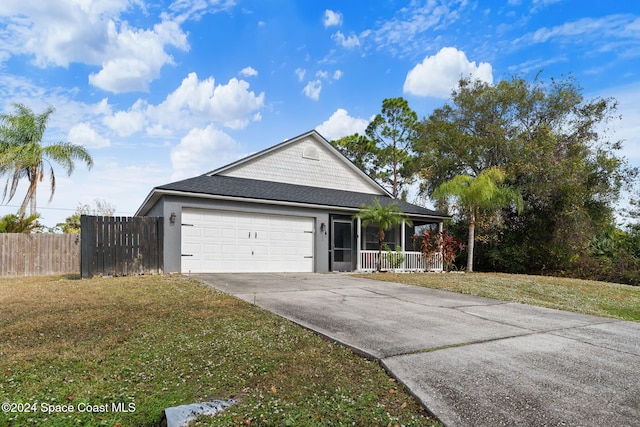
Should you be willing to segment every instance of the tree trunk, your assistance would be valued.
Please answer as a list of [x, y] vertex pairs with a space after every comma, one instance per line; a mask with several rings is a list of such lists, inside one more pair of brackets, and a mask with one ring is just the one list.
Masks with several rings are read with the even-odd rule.
[[473, 272], [473, 261], [474, 249], [475, 227], [475, 213], [473, 209], [471, 209], [470, 213], [468, 234], [468, 241], [467, 250], [468, 254], [466, 272]]
[[31, 207], [30, 208], [30, 215], [34, 215], [36, 212], [36, 201], [37, 175], [37, 171], [30, 169], [27, 174], [27, 178], [29, 182], [27, 193], [19, 209], [19, 215], [23, 215], [26, 214], [27, 206]]
[[384, 230], [380, 229], [378, 234], [379, 246], [378, 258], [377, 267], [377, 272], [381, 272], [382, 253], [384, 242], [384, 236], [385, 238]]
[[396, 142], [394, 139], [393, 148], [393, 154], [392, 158], [393, 168], [393, 183], [392, 194], [394, 198], [398, 198], [398, 190], [397, 177], [398, 173], [397, 166], [397, 151]]
[[30, 207], [30, 215], [35, 215], [37, 214], [36, 207], [36, 185], [38, 185], [34, 183], [33, 190], [31, 194]]

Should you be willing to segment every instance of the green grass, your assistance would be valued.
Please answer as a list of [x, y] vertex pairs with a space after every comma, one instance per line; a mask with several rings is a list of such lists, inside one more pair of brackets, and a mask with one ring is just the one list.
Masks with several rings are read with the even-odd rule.
[[[25, 413], [0, 412], [0, 426], [156, 426], [160, 421], [164, 407], [218, 399], [236, 398], [239, 402], [222, 413], [195, 421], [197, 426], [337, 426], [438, 425], [410, 395], [374, 362], [368, 361], [285, 320], [247, 303], [180, 276], [152, 276], [82, 280], [59, 276], [39, 278], [0, 279], [0, 402], [30, 404], [37, 412]], [[79, 407], [94, 404], [95, 413], [78, 412]], [[113, 412], [113, 404], [136, 410], [129, 412]], [[44, 413], [42, 408], [63, 409], [56, 413]], [[76, 411], [68, 412], [68, 405], [73, 405]]]
[[487, 273], [467, 273], [463, 274], [449, 273], [408, 274], [378, 273], [360, 276], [368, 278], [402, 283], [509, 301], [605, 317], [610, 317], [627, 320], [640, 320], [640, 287], [603, 282], [554, 277]]

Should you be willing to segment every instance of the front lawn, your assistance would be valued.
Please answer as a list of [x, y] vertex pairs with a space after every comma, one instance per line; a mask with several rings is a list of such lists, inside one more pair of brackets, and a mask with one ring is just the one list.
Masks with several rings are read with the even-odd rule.
[[566, 278], [490, 273], [424, 273], [410, 274], [376, 273], [360, 276], [368, 278], [415, 285], [514, 302], [594, 315], [629, 320], [640, 320], [640, 287], [603, 282]]
[[82, 280], [72, 277], [0, 279], [0, 402], [9, 403], [0, 414], [0, 426], [156, 426], [160, 421], [164, 407], [233, 397], [238, 403], [215, 417], [198, 419], [197, 425], [234, 426], [337, 426], [438, 425], [409, 394], [376, 364], [264, 310], [180, 276], [151, 276]]

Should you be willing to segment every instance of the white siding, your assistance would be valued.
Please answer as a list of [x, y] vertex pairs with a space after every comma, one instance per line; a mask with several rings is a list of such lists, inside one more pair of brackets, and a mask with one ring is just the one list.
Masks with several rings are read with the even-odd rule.
[[299, 141], [293, 142], [273, 151], [265, 153], [255, 158], [219, 173], [220, 175], [286, 183], [316, 187], [373, 194], [385, 194], [378, 187], [356, 171], [333, 151], [312, 137], [308, 137]]

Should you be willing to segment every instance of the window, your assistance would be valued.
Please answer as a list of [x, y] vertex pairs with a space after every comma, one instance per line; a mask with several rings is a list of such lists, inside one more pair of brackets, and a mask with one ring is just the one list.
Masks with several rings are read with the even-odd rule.
[[[378, 229], [377, 225], [370, 225], [365, 228], [363, 249], [368, 250], [378, 250]], [[395, 229], [386, 230], [384, 242], [388, 245], [391, 250], [395, 250], [397, 243], [397, 238], [398, 232], [397, 228], [393, 228]]]
[[[405, 230], [406, 235], [405, 248], [409, 251], [420, 251], [421, 244], [420, 237], [424, 232], [428, 230], [433, 231], [438, 231], [439, 224], [435, 223], [417, 224], [414, 223], [413, 227], [407, 227], [406, 232]], [[414, 241], [414, 235], [418, 237]]]

